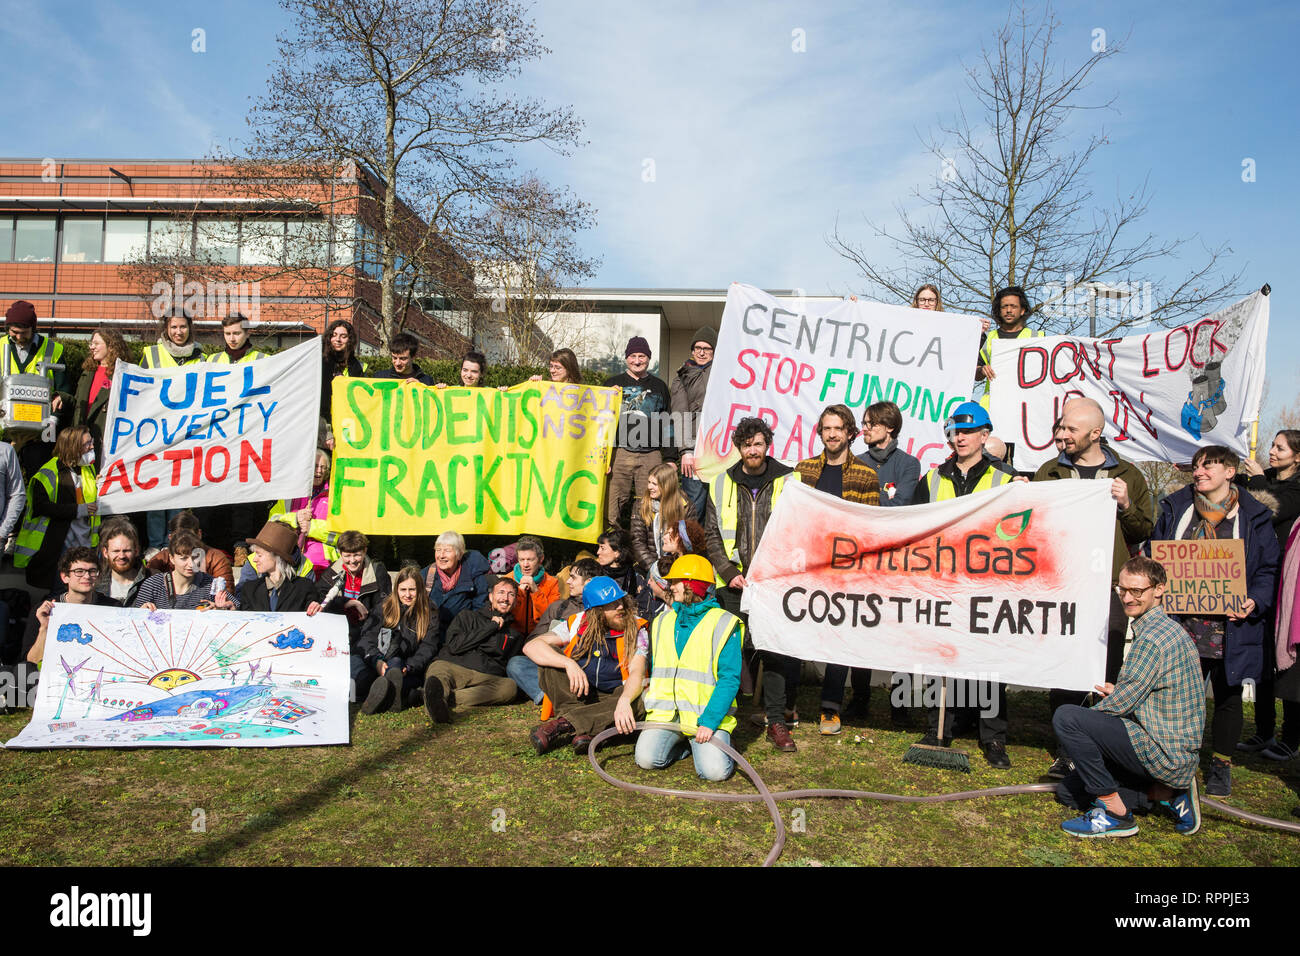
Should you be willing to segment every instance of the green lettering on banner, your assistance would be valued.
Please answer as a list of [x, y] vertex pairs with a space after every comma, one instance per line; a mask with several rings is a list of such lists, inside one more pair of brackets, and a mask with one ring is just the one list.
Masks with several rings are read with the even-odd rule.
[[438, 389], [426, 389], [423, 394], [423, 418], [425, 427], [421, 445], [422, 449], [427, 451], [437, 440], [441, 432], [444, 412], [442, 399]]
[[[408, 387], [398, 391], [395, 395], [394, 435], [399, 446], [405, 449], [411, 449], [420, 441], [422, 428], [421, 413], [421, 405], [413, 387]], [[403, 420], [408, 414], [412, 419], [409, 440], [402, 435]], [[409, 399], [410, 413], [405, 411], [408, 405]]]
[[468, 510], [468, 505], [460, 503], [457, 496], [459, 481], [457, 474], [458, 467], [467, 467], [470, 463], [465, 456], [455, 455], [450, 460], [448, 466], [449, 509], [455, 514], [465, 514]]
[[[404, 479], [407, 471], [407, 465], [401, 457], [387, 455], [381, 459], [378, 495], [378, 516], [383, 517], [386, 513], [386, 499], [391, 496], [406, 515], [413, 515], [413, 510], [410, 504], [396, 487]], [[392, 475], [389, 469], [396, 469], [396, 474]]]
[[[494, 442], [500, 440], [501, 412], [503, 394], [498, 390], [491, 390], [491, 396], [483, 394], [486, 390], [480, 389], [477, 398], [477, 409], [479, 421], [476, 430], [478, 435], [482, 436], [485, 431]], [[487, 409], [489, 396], [493, 406], [492, 410]]]
[[484, 467], [485, 457], [477, 454], [474, 458], [475, 473], [476, 521], [481, 524], [483, 519], [484, 509], [486, 501], [490, 499], [497, 513], [504, 520], [508, 520], [509, 515], [490, 485], [496, 471], [501, 463], [501, 458], [497, 457], [492, 463], [490, 468], [485, 472]]
[[345, 438], [353, 448], [359, 450], [369, 445], [372, 435], [371, 425], [356, 403], [355, 392], [363, 389], [368, 395], [373, 394], [373, 389], [363, 380], [351, 380], [347, 389], [347, 399], [356, 421], [360, 424], [362, 433], [359, 440], [349, 434], [345, 434]]
[[343, 491], [346, 487], [365, 487], [365, 481], [347, 477], [347, 471], [351, 469], [376, 467], [377, 461], [373, 458], [345, 458], [339, 457], [334, 468], [334, 476], [331, 485], [331, 491], [330, 514], [337, 515], [341, 513], [341, 499]]
[[444, 489], [439, 472], [439, 463], [429, 458], [425, 463], [416, 502], [416, 515], [422, 518], [425, 514], [426, 503], [431, 500], [436, 500], [438, 504], [439, 518], [444, 520], [448, 514], [448, 505]]
[[530, 458], [530, 471], [532, 478], [532, 486], [538, 490], [542, 500], [543, 509], [547, 517], [552, 516], [560, 496], [564, 465], [560, 462], [556, 464], [554, 480], [550, 487], [550, 492], [548, 496], [544, 477], [540, 472], [537, 466], [536, 461]]
[[[578, 511], [583, 514], [582, 520], [575, 520], [570, 517], [571, 512], [566, 508], [561, 517], [565, 524], [569, 527], [576, 530], [590, 526], [596, 514], [596, 507], [591, 501], [584, 499], [578, 500]], [[570, 501], [569, 494], [571, 489], [576, 481], [581, 478], [586, 480], [598, 488], [599, 484], [595, 475], [586, 470], [581, 470], [571, 474], [564, 484], [563, 493], [565, 502]]]
[[[392, 431], [392, 400], [395, 390], [402, 384], [396, 380], [379, 382], [373, 386], [372, 392], [381, 394], [382, 401], [381, 421], [380, 430], [380, 451], [389, 451], [391, 447], [390, 438]], [[382, 515], [382, 503], [379, 511]]]
[[510, 452], [505, 457], [515, 463], [515, 478], [514, 482], [515, 492], [514, 506], [510, 512], [511, 516], [520, 516], [527, 513], [528, 496], [526, 493], [524, 465], [529, 461], [531, 456], [520, 452]]
[[477, 443], [480, 439], [480, 434], [463, 435], [458, 433], [458, 424], [470, 421], [471, 413], [463, 411], [458, 411], [456, 399], [461, 396], [449, 396], [445, 404], [446, 424], [446, 437], [449, 444]]
[[531, 408], [529, 404], [540, 402], [540, 394], [533, 392], [527, 392], [521, 399], [519, 407], [522, 418], [532, 427], [527, 439], [522, 435], [522, 428], [517, 436], [517, 443], [525, 450], [531, 449], [537, 439], [538, 429], [538, 423], [535, 411]]

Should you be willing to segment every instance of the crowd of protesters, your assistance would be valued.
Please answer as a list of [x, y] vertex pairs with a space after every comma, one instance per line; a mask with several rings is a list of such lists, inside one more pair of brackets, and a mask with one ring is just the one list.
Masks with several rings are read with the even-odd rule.
[[[670, 386], [650, 372], [651, 346], [641, 335], [627, 341], [624, 371], [602, 383], [622, 390], [621, 415], [607, 483], [608, 530], [566, 567], [551, 573], [543, 540], [527, 534], [485, 557], [456, 532], [371, 538], [326, 527], [333, 434], [329, 421], [334, 377], [387, 377], [444, 389], [415, 364], [420, 343], [407, 333], [394, 336], [383, 368], [363, 367], [353, 324], [334, 320], [322, 335], [321, 436], [310, 493], [299, 499], [99, 519], [95, 485], [114, 367], [127, 353], [119, 333], [96, 330], [75, 391], [61, 372], [50, 372], [55, 405], [67, 421], [40, 461], [0, 443], [0, 531], [29, 587], [45, 595], [28, 615], [18, 658], [40, 664], [51, 608], [59, 602], [165, 609], [222, 609], [340, 614], [347, 618], [354, 699], [366, 715], [423, 706], [432, 721], [447, 724], [464, 708], [530, 701], [542, 710], [528, 741], [541, 754], [565, 743], [581, 754], [609, 726], [629, 736], [638, 720], [653, 725], [636, 739], [635, 761], [653, 770], [690, 755], [701, 778], [726, 780], [735, 766], [712, 742], [730, 743], [740, 697], [755, 696], [754, 722], [777, 751], [795, 752], [798, 688], [810, 664], [822, 666], [816, 733], [830, 738], [869, 716], [872, 671], [754, 650], [741, 604], [747, 572], [782, 490], [795, 483], [867, 507], [910, 507], [984, 492], [1010, 481], [1106, 480], [1116, 505], [1105, 679], [1091, 695], [1057, 689], [1048, 693], [1057, 743], [1046, 774], [1061, 781], [1058, 798], [1085, 813], [1063, 827], [1077, 836], [1126, 836], [1137, 831], [1132, 812], [1166, 812], [1185, 835], [1199, 828], [1197, 784], [1208, 681], [1214, 701], [1206, 791], [1231, 794], [1233, 761], [1243, 752], [1285, 762], [1300, 748], [1299, 600], [1300, 431], [1284, 430], [1272, 440], [1267, 469], [1220, 446], [1202, 446], [1189, 464], [1191, 483], [1155, 502], [1142, 473], [1103, 439], [1104, 412], [1089, 398], [1067, 401], [1054, 428], [1057, 456], [1030, 474], [1016, 472], [989, 416], [990, 340], [1034, 337], [1025, 291], [1013, 286], [994, 296], [972, 378], [986, 383], [984, 401], [959, 404], [943, 426], [952, 455], [928, 473], [897, 443], [905, 420], [894, 402], [872, 403], [859, 416], [842, 403], [826, 407], [817, 420], [822, 452], [791, 467], [772, 457], [772, 428], [760, 418], [742, 418], [729, 436], [739, 459], [705, 484], [697, 473], [691, 425], [701, 412], [716, 344], [715, 330], [700, 328]], [[1168, 581], [1146, 542], [1171, 538], [1243, 540], [1248, 598], [1239, 612], [1221, 616], [1165, 615], [1160, 603]], [[925, 707], [923, 745], [942, 747], [973, 731], [991, 768], [1010, 768], [1007, 741], [1015, 736], [1004, 684], [948, 691], [953, 699], [988, 701], [984, 708]], [[224, 320], [222, 351], [204, 357], [188, 316], [168, 316], [142, 362], [158, 369], [206, 359], [231, 364], [260, 360], [242, 316]], [[3, 360], [8, 375], [60, 357], [62, 347], [37, 333], [34, 307], [21, 301], [7, 310]], [[583, 383], [576, 354], [562, 348], [550, 355], [546, 379], [561, 384]], [[459, 387], [485, 387], [486, 358], [471, 350], [460, 363]], [[1242, 691], [1250, 683], [1257, 689], [1255, 733], [1243, 740]], [[927, 283], [912, 298], [913, 308], [943, 311], [939, 289]], [[914, 719], [902, 694], [890, 693], [890, 721], [904, 728]], [[1275, 700], [1283, 701], [1283, 723], [1276, 727]]]

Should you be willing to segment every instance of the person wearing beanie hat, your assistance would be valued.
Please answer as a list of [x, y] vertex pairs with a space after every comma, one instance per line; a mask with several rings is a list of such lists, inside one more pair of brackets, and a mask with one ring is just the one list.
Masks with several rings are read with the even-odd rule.
[[685, 555], [677, 560], [667, 574], [674, 604], [655, 617], [651, 632], [653, 675], [645, 692], [646, 724], [679, 724], [681, 730], [647, 726], [638, 738], [634, 754], [637, 765], [645, 769], [662, 769], [691, 753], [698, 777], [714, 781], [726, 780], [734, 771], [734, 761], [710, 742], [729, 745], [735, 725], [736, 695], [739, 689], [744, 626], [740, 619], [722, 608], [710, 592], [715, 570], [708, 559], [700, 555]]
[[562, 650], [549, 635], [532, 638], [524, 647], [524, 654], [537, 664], [539, 681], [545, 696], [542, 702], [542, 723], [529, 734], [530, 743], [539, 754], [548, 752], [566, 735], [574, 734], [572, 745], [576, 753], [585, 754], [593, 737], [612, 725], [627, 734], [644, 714], [640, 698], [648, 668], [650, 641], [645, 620], [638, 618], [632, 598], [609, 576], [597, 575], [586, 582], [582, 592], [583, 610], [554, 625], [562, 643]]
[[703, 404], [713, 361], [716, 342], [716, 330], [710, 327], [701, 327], [693, 335], [691, 355], [677, 370], [670, 389], [670, 402], [673, 418], [682, 425], [681, 433], [676, 436], [680, 453], [681, 489], [696, 509], [696, 514], [703, 515], [708, 488], [697, 478], [694, 452], [696, 427]]
[[607, 491], [605, 522], [626, 528], [622, 515], [632, 496], [643, 497], [651, 470], [663, 463], [665, 455], [675, 459], [676, 455], [670, 415], [671, 395], [665, 382], [649, 372], [651, 347], [643, 335], [629, 338], [625, 352], [626, 373], [607, 378], [603, 385], [622, 389], [622, 400], [615, 448], [610, 467]]
[[[5, 325], [6, 337], [0, 351], [0, 364], [3, 368], [2, 375], [27, 374], [40, 374], [39, 363], [62, 364], [63, 346], [36, 332], [37, 316], [35, 306], [27, 300], [18, 300], [11, 304], [5, 312]], [[44, 373], [51, 381], [53, 389], [51, 409], [56, 414], [67, 404], [70, 409], [72, 397], [66, 369], [47, 369]]]

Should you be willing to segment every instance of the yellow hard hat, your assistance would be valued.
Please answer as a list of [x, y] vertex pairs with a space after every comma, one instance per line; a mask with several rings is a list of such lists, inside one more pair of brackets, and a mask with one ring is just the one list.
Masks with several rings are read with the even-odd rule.
[[690, 580], [704, 582], [710, 584], [714, 583], [715, 579], [713, 568], [708, 559], [701, 555], [695, 554], [688, 554], [677, 558], [665, 578], [667, 580]]

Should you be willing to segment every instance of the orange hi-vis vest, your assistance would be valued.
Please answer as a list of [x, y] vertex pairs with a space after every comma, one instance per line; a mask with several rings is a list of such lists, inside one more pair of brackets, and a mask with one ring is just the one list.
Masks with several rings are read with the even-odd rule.
[[[571, 657], [580, 636], [580, 625], [585, 612], [580, 612], [569, 617], [568, 622], [571, 637], [563, 652], [566, 657]], [[623, 634], [616, 638], [616, 653], [621, 675], [625, 682], [629, 676], [629, 666], [626, 651], [626, 627]], [[554, 705], [548, 696], [544, 696], [541, 706], [541, 721], [547, 721], [554, 715]], [[634, 635], [647, 626], [647, 622], [643, 619], [637, 618]]]

